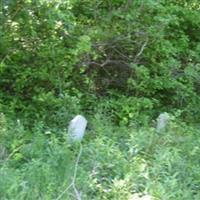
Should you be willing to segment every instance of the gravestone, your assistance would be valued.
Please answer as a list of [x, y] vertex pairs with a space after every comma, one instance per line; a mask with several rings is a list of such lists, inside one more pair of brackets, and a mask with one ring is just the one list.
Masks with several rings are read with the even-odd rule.
[[169, 122], [170, 117], [168, 113], [164, 112], [165, 113], [162, 113], [158, 116], [157, 121], [156, 131], [158, 132], [162, 132], [165, 131], [167, 126]]
[[81, 115], [77, 115], [77, 116], [73, 118], [70, 122], [68, 129], [68, 138], [70, 142], [77, 141], [81, 141], [83, 138], [87, 124], [87, 120]]

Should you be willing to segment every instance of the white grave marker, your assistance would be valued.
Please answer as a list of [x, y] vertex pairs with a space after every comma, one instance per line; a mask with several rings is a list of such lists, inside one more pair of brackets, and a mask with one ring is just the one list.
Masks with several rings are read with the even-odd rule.
[[76, 117], [71, 120], [68, 128], [68, 136], [70, 141], [81, 141], [83, 138], [87, 124], [87, 120], [85, 119], [86, 118], [80, 115], [77, 115]]
[[164, 112], [165, 113], [162, 113], [158, 116], [157, 121], [156, 131], [159, 132], [165, 131], [167, 125], [169, 121], [170, 117], [168, 113]]

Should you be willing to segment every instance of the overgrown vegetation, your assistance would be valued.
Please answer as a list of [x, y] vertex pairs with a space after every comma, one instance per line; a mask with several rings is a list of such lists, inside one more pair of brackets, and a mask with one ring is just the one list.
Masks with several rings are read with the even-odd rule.
[[[91, 126], [91, 130], [87, 132], [86, 136], [82, 145], [83, 149], [79, 164], [77, 169], [76, 186], [82, 195], [82, 199], [114, 199], [123, 200], [140, 199], [133, 196], [137, 194], [142, 196], [149, 195], [154, 199], [174, 199], [179, 200], [194, 199], [198, 200], [200, 196], [200, 187], [199, 159], [200, 147], [199, 130], [173, 120], [167, 132], [163, 134], [159, 135], [155, 132], [154, 128], [117, 127], [108, 121], [97, 115], [90, 120]], [[19, 121], [18, 124], [9, 125], [3, 140], [1, 140], [1, 164], [0, 173], [1, 177], [0, 192], [1, 199], [57, 199], [70, 184], [73, 178], [74, 168], [79, 150], [79, 146], [70, 147], [66, 142], [66, 131], [61, 129], [57, 130], [48, 130], [44, 128], [43, 124], [37, 124], [32, 131], [25, 130], [22, 124]], [[61, 199], [77, 199], [73, 196], [75, 191], [71, 188], [61, 196]], [[4, 131], [6, 124], [2, 122], [1, 127]]]
[[[100, 0], [96, 1], [84, 0], [54, 0], [50, 1], [42, 0], [2, 0], [0, 6], [0, 163], [0, 199], [78, 199], [72, 187], [62, 194], [72, 181], [74, 170], [79, 152], [79, 145], [70, 146], [66, 140], [66, 126], [70, 119], [76, 114], [82, 113], [88, 118], [89, 126], [82, 145], [82, 153], [78, 163], [75, 181], [77, 189], [81, 194], [81, 199], [115, 199], [124, 200], [139, 199], [148, 194], [153, 199], [168, 200], [187, 200], [200, 199], [200, 161], [199, 157], [200, 149], [200, 141], [198, 124], [200, 116], [200, 107], [198, 103], [200, 99], [200, 6], [198, 0]], [[171, 123], [166, 132], [159, 135], [155, 130], [155, 120], [159, 113], [165, 111], [171, 114]]]

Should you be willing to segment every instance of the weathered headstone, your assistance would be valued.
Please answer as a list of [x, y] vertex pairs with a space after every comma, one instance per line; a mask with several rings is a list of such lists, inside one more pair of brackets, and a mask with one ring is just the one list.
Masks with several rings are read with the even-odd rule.
[[81, 115], [77, 115], [76, 117], [71, 120], [68, 128], [68, 138], [70, 142], [77, 141], [81, 141], [83, 138], [87, 124], [87, 120]]
[[167, 126], [169, 122], [170, 117], [168, 113], [164, 112], [165, 113], [162, 113], [158, 116], [157, 121], [156, 131], [158, 132], [162, 132], [165, 131]]

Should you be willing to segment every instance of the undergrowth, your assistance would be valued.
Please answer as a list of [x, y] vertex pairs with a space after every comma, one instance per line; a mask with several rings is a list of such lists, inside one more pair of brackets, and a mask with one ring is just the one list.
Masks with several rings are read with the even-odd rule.
[[[41, 122], [36, 124], [31, 129], [23, 126], [23, 122], [19, 120], [9, 120], [2, 113], [0, 123], [0, 198], [2, 200], [7, 200], [14, 199], [18, 200], [29, 199], [67, 199], [72, 200], [78, 198], [72, 186], [68, 188], [74, 179], [74, 184], [82, 199], [106, 200], [110, 199], [115, 200], [132, 200], [148, 198], [158, 200], [196, 200], [200, 199], [200, 160], [199, 156], [200, 150], [200, 146], [199, 129], [173, 119], [167, 131], [162, 133], [158, 134], [153, 127], [120, 126], [116, 126], [100, 115], [96, 115], [89, 118], [89, 127], [82, 143], [82, 149], [80, 160], [76, 161], [79, 153], [79, 144], [70, 145], [66, 140], [66, 129], [50, 129]], [[77, 171], [76, 177], [73, 176], [76, 169]]]

